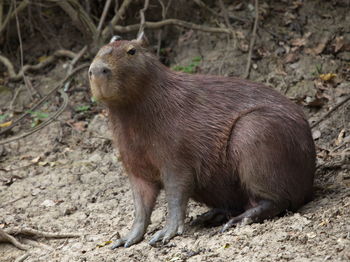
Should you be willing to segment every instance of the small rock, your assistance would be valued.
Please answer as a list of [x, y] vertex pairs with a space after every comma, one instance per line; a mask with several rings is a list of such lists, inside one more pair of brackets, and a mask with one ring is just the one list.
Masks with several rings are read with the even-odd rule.
[[53, 200], [48, 199], [44, 200], [41, 204], [41, 206], [47, 207], [51, 207], [56, 205], [56, 204]]

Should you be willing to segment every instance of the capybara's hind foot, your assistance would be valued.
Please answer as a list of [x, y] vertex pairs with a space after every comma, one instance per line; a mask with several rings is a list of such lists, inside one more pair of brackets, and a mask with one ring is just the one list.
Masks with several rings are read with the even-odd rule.
[[258, 202], [256, 206], [251, 208], [247, 210], [243, 213], [230, 219], [224, 226], [221, 232], [223, 232], [227, 230], [233, 226], [239, 224], [249, 224], [257, 222], [262, 222], [263, 220], [271, 218], [283, 212], [286, 208], [285, 204], [278, 205], [272, 201], [268, 200], [262, 200]]
[[237, 211], [230, 211], [223, 209], [217, 208], [215, 208], [198, 216], [197, 217], [196, 219], [191, 222], [191, 226], [197, 226], [212, 227], [221, 225], [229, 220], [230, 217], [240, 214], [242, 211], [241, 212]]

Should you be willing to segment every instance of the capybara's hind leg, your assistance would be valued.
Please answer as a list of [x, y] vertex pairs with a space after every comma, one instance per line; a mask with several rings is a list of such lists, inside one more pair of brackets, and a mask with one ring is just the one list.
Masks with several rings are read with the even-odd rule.
[[194, 221], [191, 222], [191, 226], [202, 226], [206, 227], [213, 226], [217, 226], [222, 224], [227, 221], [228, 221], [229, 218], [227, 212], [223, 209], [217, 208], [215, 208], [198, 216], [197, 217]]
[[196, 219], [191, 222], [191, 226], [201, 226], [208, 227], [217, 226], [221, 225], [229, 220], [230, 217], [235, 216], [243, 212], [241, 211], [228, 211], [227, 209], [217, 208], [213, 208], [213, 209], [198, 216], [197, 217]]
[[277, 204], [270, 200], [262, 200], [257, 203], [257, 205], [249, 209], [248, 209], [243, 213], [230, 219], [224, 226], [222, 230], [222, 232], [226, 231], [228, 229], [237, 224], [242, 223], [248, 224], [258, 222], [262, 222], [263, 220], [271, 218], [281, 213], [286, 209], [287, 205], [280, 203], [282, 204]]

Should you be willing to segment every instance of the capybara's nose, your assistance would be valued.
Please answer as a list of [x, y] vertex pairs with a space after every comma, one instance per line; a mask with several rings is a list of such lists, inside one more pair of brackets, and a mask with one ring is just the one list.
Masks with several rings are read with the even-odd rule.
[[111, 72], [111, 71], [107, 66], [99, 64], [93, 64], [95, 63], [91, 64], [89, 71], [89, 77], [95, 77], [108, 76]]

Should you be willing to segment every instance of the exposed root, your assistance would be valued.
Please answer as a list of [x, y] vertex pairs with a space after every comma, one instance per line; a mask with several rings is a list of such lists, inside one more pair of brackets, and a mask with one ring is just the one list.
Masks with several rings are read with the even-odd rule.
[[16, 74], [15, 71], [13, 64], [11, 63], [9, 59], [4, 56], [0, 55], [0, 62], [4, 64], [4, 65], [7, 69], [9, 76], [9, 80], [16, 81], [18, 81], [22, 79], [24, 74], [28, 71], [36, 71], [41, 69], [57, 60], [57, 58], [63, 57], [67, 57], [73, 59], [78, 55], [73, 52], [68, 50], [56, 50], [53, 55], [49, 56], [43, 61], [35, 65], [24, 65], [20, 71]]
[[22, 235], [36, 237], [61, 239], [59, 238], [77, 238], [82, 236], [81, 234], [73, 233], [54, 233], [36, 230], [36, 229], [29, 228], [25, 228], [15, 227], [16, 228], [11, 228], [6, 230], [6, 233], [12, 235]]
[[[223, 28], [204, 26], [192, 23], [177, 19], [166, 19], [166, 20], [155, 22], [145, 22], [145, 29], [159, 29], [165, 26], [172, 25], [186, 28], [196, 30], [213, 33], [220, 33], [231, 34], [231, 30], [227, 28]], [[121, 26], [117, 25], [113, 27], [114, 31], [121, 33], [126, 33], [130, 32], [137, 31], [139, 30], [140, 24], [132, 24], [134, 25], [125, 26]]]
[[25, 254], [17, 258], [16, 258], [15, 262], [22, 262], [30, 256], [30, 253], [25, 253]]
[[9, 243], [13, 245], [19, 249], [24, 250], [28, 250], [29, 248], [29, 246], [22, 244], [18, 241], [12, 236], [8, 233], [7, 233], [2, 229], [0, 229], [0, 242], [4, 242]]

